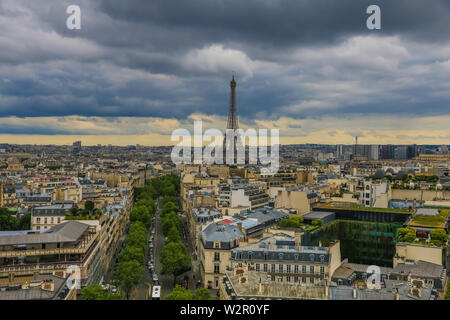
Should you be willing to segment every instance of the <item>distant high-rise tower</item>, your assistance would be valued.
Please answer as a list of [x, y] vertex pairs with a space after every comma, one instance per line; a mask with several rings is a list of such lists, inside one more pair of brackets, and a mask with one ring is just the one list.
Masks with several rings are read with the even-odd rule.
[[235, 130], [239, 129], [238, 118], [236, 106], [236, 82], [233, 75], [232, 79], [230, 83], [230, 105], [229, 112], [228, 116], [227, 129], [235, 131], [235, 135], [230, 139], [226, 139], [226, 135], [224, 141], [224, 154], [226, 158], [226, 150], [233, 146], [234, 154], [234, 164], [237, 160], [237, 150], [242, 147], [242, 141], [240, 137]]
[[81, 141], [77, 141], [73, 143], [73, 149], [72, 149], [74, 154], [79, 154], [81, 151], [81, 145], [82, 147]]
[[236, 95], [235, 91], [236, 87], [236, 82], [233, 75], [232, 79], [230, 83], [230, 87], [231, 91], [230, 96], [230, 105], [228, 117], [227, 129], [231, 129], [235, 130], [238, 129], [238, 118], [236, 108]]

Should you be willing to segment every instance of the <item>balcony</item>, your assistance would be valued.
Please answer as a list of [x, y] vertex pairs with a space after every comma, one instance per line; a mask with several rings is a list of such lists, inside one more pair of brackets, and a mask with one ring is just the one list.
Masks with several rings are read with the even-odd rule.
[[89, 233], [85, 238], [81, 240], [77, 247], [71, 248], [62, 248], [46, 249], [24, 250], [0, 251], [0, 258], [8, 258], [24, 256], [36, 256], [47, 255], [70, 254], [82, 254], [86, 253], [94, 242], [98, 237], [98, 233]]

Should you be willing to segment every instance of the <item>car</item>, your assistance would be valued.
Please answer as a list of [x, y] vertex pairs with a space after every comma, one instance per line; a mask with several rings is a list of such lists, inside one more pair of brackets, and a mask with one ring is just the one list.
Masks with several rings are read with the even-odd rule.
[[117, 293], [118, 291], [117, 287], [115, 286], [111, 286], [111, 292], [113, 293]]
[[154, 283], [156, 281], [158, 281], [158, 277], [156, 273], [154, 273], [153, 275], [153, 279]]

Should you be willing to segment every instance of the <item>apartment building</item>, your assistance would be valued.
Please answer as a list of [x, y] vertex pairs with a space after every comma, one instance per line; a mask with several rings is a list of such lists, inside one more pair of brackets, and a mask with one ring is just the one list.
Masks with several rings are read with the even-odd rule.
[[98, 253], [99, 233], [99, 229], [95, 226], [77, 221], [66, 221], [66, 222], [56, 225], [46, 230], [34, 231], [6, 231], [0, 232], [0, 283], [23, 283], [32, 279], [35, 274], [51, 274], [56, 271], [60, 272], [64, 272], [71, 266], [78, 266], [80, 273], [81, 285], [94, 282], [93, 276], [96, 272], [96, 265], [95, 261], [99, 259]]
[[31, 230], [45, 230], [50, 228], [55, 225], [59, 224], [63, 222], [68, 211], [73, 207], [74, 203], [71, 201], [55, 201], [52, 205], [35, 207], [31, 208]]

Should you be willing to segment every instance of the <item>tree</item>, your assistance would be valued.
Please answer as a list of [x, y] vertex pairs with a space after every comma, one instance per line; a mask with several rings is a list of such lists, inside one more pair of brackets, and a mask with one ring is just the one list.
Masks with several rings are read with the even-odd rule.
[[124, 291], [127, 299], [129, 299], [132, 290], [134, 286], [138, 284], [143, 272], [143, 267], [138, 261], [134, 260], [119, 262], [118, 267], [118, 279], [120, 288]]
[[214, 299], [211, 295], [209, 290], [205, 288], [200, 288], [196, 290], [194, 294], [194, 300], [214, 300]]
[[447, 242], [448, 236], [445, 230], [443, 229], [435, 229], [430, 232], [431, 239], [434, 240], [438, 241], [442, 244], [444, 244]]
[[81, 297], [80, 295], [79, 300], [119, 300], [123, 299], [122, 295], [119, 293], [114, 293], [106, 292], [101, 285], [97, 284], [93, 285], [87, 286], [82, 289]]
[[130, 227], [130, 231], [126, 241], [126, 246], [138, 247], [144, 250], [145, 250], [147, 243], [147, 230], [142, 222], [138, 221], [132, 223]]
[[410, 227], [405, 227], [407, 228], [399, 228], [397, 231], [396, 237], [398, 241], [411, 242], [413, 242], [416, 238], [416, 231], [414, 228]]
[[176, 282], [176, 277], [182, 274], [190, 269], [191, 262], [190, 257], [187, 252], [186, 247], [180, 242], [171, 242], [165, 245], [161, 253], [161, 257], [162, 271], [163, 274], [170, 274], [174, 276], [174, 285]]
[[146, 206], [141, 205], [139, 206], [134, 206], [130, 213], [130, 221], [132, 222], [139, 221], [143, 223], [147, 229], [151, 227], [152, 219], [152, 217], [150, 211]]
[[141, 263], [145, 262], [144, 261], [145, 255], [145, 251], [140, 247], [136, 247], [127, 245], [121, 252], [119, 255], [119, 261], [126, 261], [135, 260]]
[[84, 287], [82, 290], [81, 295], [79, 299], [82, 300], [103, 300], [103, 298], [105, 294], [104, 290], [101, 285], [97, 284], [96, 285], [92, 285]]
[[88, 199], [85, 203], [85, 210], [89, 210], [87, 211], [92, 212], [92, 210], [93, 210], [95, 206], [93, 201], [89, 200]]
[[164, 217], [167, 213], [171, 212], [175, 212], [175, 214], [178, 210], [178, 207], [174, 202], [170, 201], [163, 203], [161, 210], [161, 216]]
[[279, 221], [278, 225], [282, 228], [300, 228], [303, 224], [303, 217], [295, 216], [294, 216], [287, 219], [283, 219]]
[[174, 225], [173, 224], [168, 233], [168, 242], [177, 242], [181, 241], [181, 237], [178, 228]]
[[319, 228], [322, 224], [322, 220], [319, 218], [315, 219], [311, 222], [312, 227], [313, 226], [319, 226]]
[[18, 226], [17, 220], [11, 213], [8, 209], [4, 208], [0, 208], [0, 230], [5, 231], [10, 231], [17, 230]]
[[214, 299], [211, 295], [209, 290], [205, 288], [200, 288], [198, 289], [193, 293], [189, 290], [179, 285], [176, 285], [172, 292], [164, 298], [167, 300], [214, 300]]
[[27, 230], [31, 229], [31, 215], [30, 213], [26, 213], [26, 214], [21, 215], [18, 222], [18, 229], [21, 230]]
[[176, 227], [178, 231], [181, 231], [181, 222], [179, 218], [176, 213], [172, 212], [167, 214], [163, 217], [162, 222], [162, 230], [164, 235], [167, 236], [171, 228], [174, 226]]
[[194, 300], [194, 296], [193, 296], [192, 292], [185, 288], [179, 285], [176, 285], [172, 292], [164, 298], [167, 300]]

